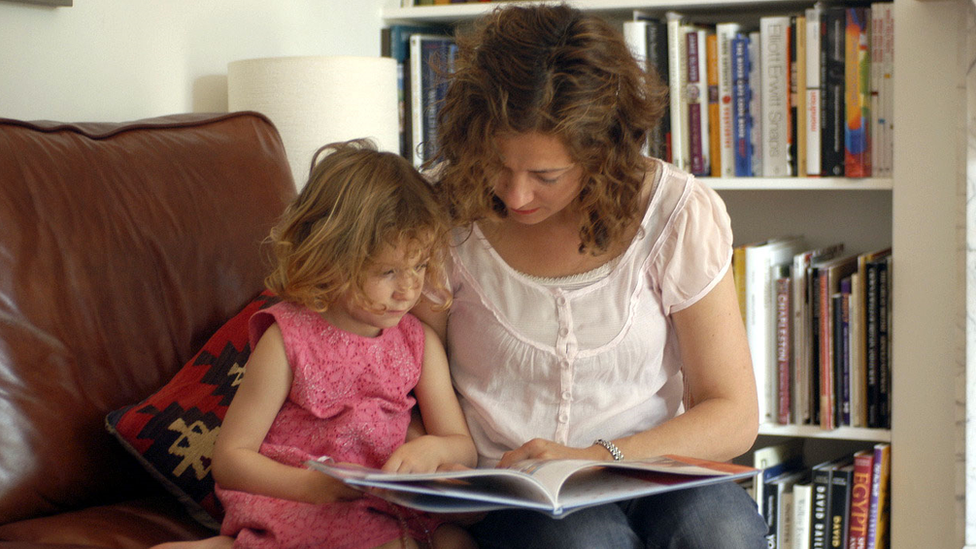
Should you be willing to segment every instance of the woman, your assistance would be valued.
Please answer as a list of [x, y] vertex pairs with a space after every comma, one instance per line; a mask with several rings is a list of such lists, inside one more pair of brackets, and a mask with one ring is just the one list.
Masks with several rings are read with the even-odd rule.
[[[447, 340], [453, 379], [483, 466], [503, 466], [524, 458], [636, 459], [670, 453], [724, 461], [747, 451], [758, 433], [757, 398], [749, 353], [731, 275], [732, 233], [723, 202], [713, 191], [667, 163], [641, 155], [647, 133], [661, 118], [667, 90], [636, 63], [618, 32], [598, 18], [563, 5], [499, 8], [479, 20], [469, 34], [459, 35], [455, 70], [439, 116], [438, 189], [457, 225], [450, 277], [454, 298], [450, 311], [437, 313], [422, 303], [415, 311]], [[750, 497], [737, 484], [723, 484], [582, 510], [558, 521], [532, 511], [493, 512], [471, 529], [482, 547], [703, 547], [761, 548], [766, 527]]]

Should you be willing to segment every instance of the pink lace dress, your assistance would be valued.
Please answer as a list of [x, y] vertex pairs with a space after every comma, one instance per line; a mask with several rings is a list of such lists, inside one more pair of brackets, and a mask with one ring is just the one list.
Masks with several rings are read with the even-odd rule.
[[[294, 377], [291, 391], [260, 448], [260, 453], [285, 464], [300, 466], [307, 460], [327, 455], [338, 461], [379, 468], [404, 440], [415, 399], [409, 394], [419, 379], [424, 349], [424, 332], [419, 320], [407, 314], [396, 327], [384, 330], [377, 338], [367, 338], [339, 330], [306, 308], [283, 302], [255, 314], [249, 323], [252, 347], [271, 324], [278, 323]], [[337, 549], [371, 548], [401, 537], [407, 528], [410, 536], [423, 541], [441, 523], [437, 518], [389, 504], [372, 496], [349, 502], [315, 505], [216, 488], [226, 512], [220, 534], [236, 536], [235, 547], [299, 548], [318, 547]]]

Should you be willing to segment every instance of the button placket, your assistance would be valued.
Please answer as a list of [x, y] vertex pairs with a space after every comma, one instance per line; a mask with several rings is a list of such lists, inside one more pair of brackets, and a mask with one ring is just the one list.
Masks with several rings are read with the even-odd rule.
[[577, 345], [573, 328], [573, 321], [568, 299], [562, 291], [557, 289], [554, 293], [554, 299], [557, 315], [557, 324], [555, 348], [559, 370], [558, 405], [556, 415], [556, 424], [555, 441], [561, 444], [568, 444], [571, 408], [573, 397], [573, 365], [577, 349]]

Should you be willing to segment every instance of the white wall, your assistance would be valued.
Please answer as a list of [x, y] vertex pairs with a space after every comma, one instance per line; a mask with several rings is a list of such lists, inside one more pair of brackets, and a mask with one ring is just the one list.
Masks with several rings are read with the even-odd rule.
[[226, 85], [227, 63], [234, 60], [259, 57], [303, 55], [379, 55], [380, 9], [387, 0], [74, 0], [73, 7], [51, 8], [0, 0], [0, 117], [70, 121], [120, 121], [183, 112], [222, 112], [227, 110]]

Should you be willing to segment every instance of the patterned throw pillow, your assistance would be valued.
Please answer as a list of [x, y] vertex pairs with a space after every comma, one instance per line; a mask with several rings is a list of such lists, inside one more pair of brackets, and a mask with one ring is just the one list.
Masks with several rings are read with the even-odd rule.
[[248, 322], [252, 314], [277, 302], [278, 298], [266, 290], [221, 327], [194, 357], [190, 359], [169, 383], [141, 402], [110, 412], [106, 418], [106, 427], [141, 464], [173, 494], [177, 497], [195, 519], [207, 527], [218, 530], [224, 511], [214, 492], [214, 482], [211, 472], [211, 458], [215, 440], [224, 416], [241, 380], [251, 350], [248, 338]]

